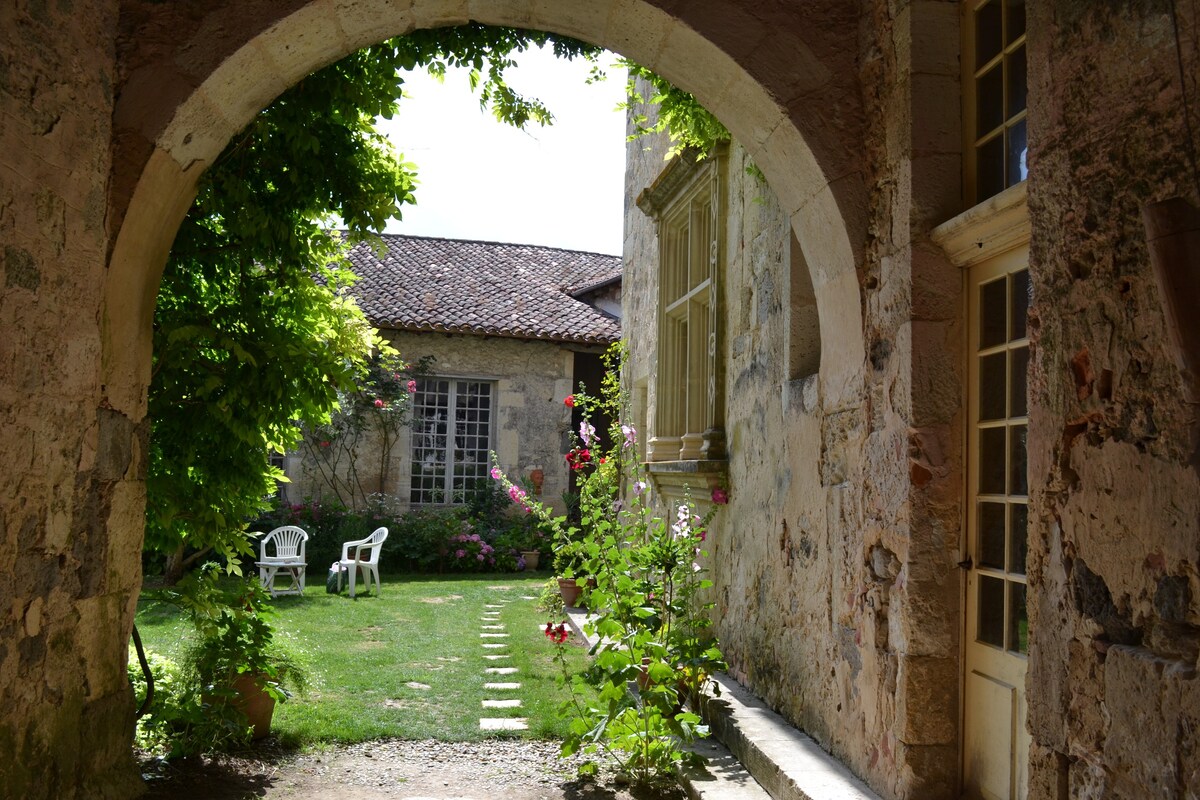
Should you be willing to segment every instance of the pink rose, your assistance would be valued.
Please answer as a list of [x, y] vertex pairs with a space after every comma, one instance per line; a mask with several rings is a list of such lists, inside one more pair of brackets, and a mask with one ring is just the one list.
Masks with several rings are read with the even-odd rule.
[[407, 391], [410, 393], [415, 393], [417, 389], [417, 385], [415, 380], [409, 380], [407, 383]]
[[374, 402], [374, 406], [377, 408], [382, 408], [386, 405], [382, 399], [376, 399]]

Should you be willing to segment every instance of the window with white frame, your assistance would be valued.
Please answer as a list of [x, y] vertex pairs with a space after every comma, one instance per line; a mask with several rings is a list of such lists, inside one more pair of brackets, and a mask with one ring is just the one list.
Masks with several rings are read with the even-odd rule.
[[465, 502], [470, 494], [486, 486], [494, 425], [494, 383], [486, 381], [445, 378], [418, 379], [412, 407], [412, 468], [409, 500], [413, 505], [454, 504]]
[[963, 80], [966, 141], [966, 193], [969, 204], [977, 204], [1024, 180], [1027, 175], [1027, 129], [1026, 0], [967, 0], [964, 5]]
[[719, 339], [721, 234], [724, 219], [722, 190], [727, 151], [722, 146], [712, 155], [697, 162], [694, 154], [680, 154], [638, 201], [641, 208], [657, 220], [659, 249], [659, 335], [653, 430], [647, 453], [649, 461], [719, 460], [725, 457], [722, 366], [719, 357]]

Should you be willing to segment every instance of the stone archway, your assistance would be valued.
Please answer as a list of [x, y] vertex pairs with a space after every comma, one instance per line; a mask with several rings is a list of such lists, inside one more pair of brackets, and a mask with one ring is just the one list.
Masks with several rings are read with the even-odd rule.
[[[110, 26], [116, 51], [107, 214], [107, 268], [97, 282], [99, 340], [90, 413], [98, 419], [79, 433], [82, 456], [66, 455], [90, 488], [81, 496], [91, 506], [79, 535], [106, 556], [80, 595], [71, 589], [53, 602], [21, 609], [25, 630], [85, 655], [68, 664], [33, 650], [22, 654], [22, 676], [60, 670], [53, 683], [83, 683], [63, 708], [44, 702], [49, 695], [36, 687], [13, 692], [9, 727], [0, 730], [0, 744], [12, 742], [13, 761], [32, 765], [16, 775], [32, 796], [125, 796], [131, 776], [123, 738], [129, 718], [122, 665], [138, 587], [151, 317], [162, 265], [200, 174], [234, 133], [281, 91], [305, 74], [361, 46], [411, 29], [475, 21], [546, 29], [596, 42], [645, 64], [690, 91], [721, 118], [755, 158], [786, 208], [812, 280], [821, 328], [823, 401], [833, 408], [856, 403], [861, 390], [864, 338], [857, 266], [864, 256], [868, 206], [862, 173], [864, 124], [857, 85], [858, 15], [840, 0], [763, 8], [752, 2], [676, 8], [671, 2], [636, 0], [494, 0], [394, 0], [173, 4], [95, 1], [120, 22]], [[78, 758], [81, 717], [94, 745], [87, 758]]]

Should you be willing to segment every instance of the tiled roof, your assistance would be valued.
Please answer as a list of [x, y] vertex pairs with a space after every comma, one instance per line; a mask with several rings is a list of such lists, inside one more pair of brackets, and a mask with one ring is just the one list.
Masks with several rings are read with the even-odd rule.
[[359, 280], [351, 291], [375, 327], [417, 331], [440, 331], [584, 343], [610, 343], [620, 338], [620, 321], [572, 297], [571, 293], [621, 276], [621, 258], [615, 256], [538, 246], [384, 234], [382, 238], [385, 250], [377, 254], [368, 243], [357, 244], [349, 256]]

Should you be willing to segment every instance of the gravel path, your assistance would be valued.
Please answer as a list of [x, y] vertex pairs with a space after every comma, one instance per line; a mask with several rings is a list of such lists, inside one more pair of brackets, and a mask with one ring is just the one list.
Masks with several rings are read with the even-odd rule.
[[393, 740], [358, 744], [307, 754], [284, 753], [264, 745], [241, 756], [227, 756], [162, 766], [154, 761], [143, 766], [149, 789], [147, 800], [240, 800], [251, 798], [302, 800], [573, 800], [684, 800], [684, 792], [676, 787], [636, 791], [616, 785], [612, 771], [603, 771], [595, 783], [576, 778], [576, 769], [582, 759], [561, 759], [558, 743], [527, 740], [493, 740], [469, 743], [417, 742]]

